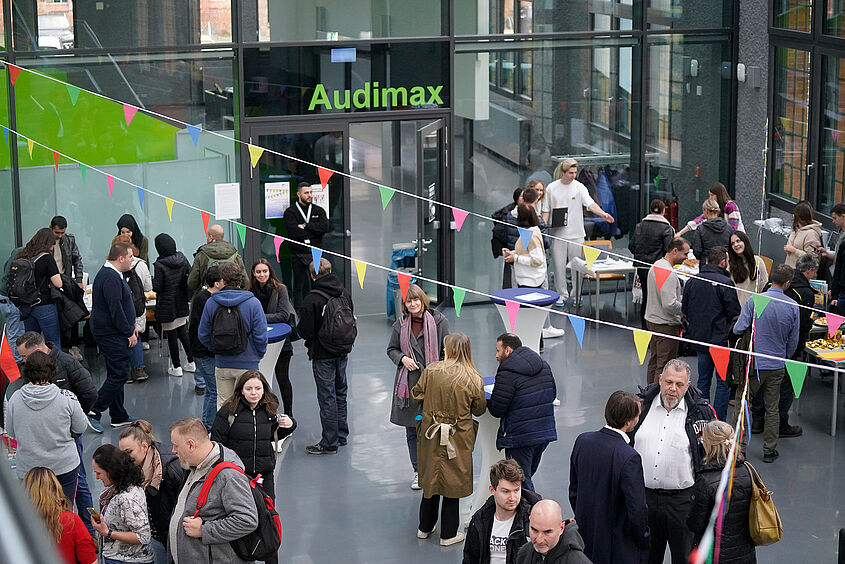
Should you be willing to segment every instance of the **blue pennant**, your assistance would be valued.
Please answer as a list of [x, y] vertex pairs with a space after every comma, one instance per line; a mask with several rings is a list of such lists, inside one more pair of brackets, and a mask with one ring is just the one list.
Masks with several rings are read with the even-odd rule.
[[312, 248], [311, 250], [314, 269], [315, 274], [319, 272], [320, 263], [322, 256], [322, 249]]
[[140, 204], [141, 209], [143, 210], [144, 193], [145, 193], [144, 189], [140, 187], [136, 187]]
[[579, 344], [579, 347], [583, 347], [583, 338], [585, 327], [585, 320], [582, 318], [569, 315], [568, 314], [568, 318], [572, 326]]
[[194, 125], [187, 125], [186, 128], [189, 133], [194, 145], [197, 146], [200, 133], [201, 133], [201, 127]]
[[524, 248], [527, 250], [534, 232], [529, 229], [518, 227], [519, 235]]
[[5, 139], [6, 145], [8, 145], [9, 139], [9, 129], [4, 126], [3, 128], [2, 126], [3, 132], [3, 134]]

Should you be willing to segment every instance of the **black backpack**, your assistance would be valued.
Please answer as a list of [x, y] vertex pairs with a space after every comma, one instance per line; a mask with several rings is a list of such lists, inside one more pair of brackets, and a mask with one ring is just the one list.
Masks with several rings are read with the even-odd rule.
[[142, 281], [136, 271], [136, 267], [132, 267], [127, 273], [127, 282], [130, 289], [136, 318], [146, 314], [146, 299]]
[[330, 296], [321, 290], [313, 289], [314, 292], [325, 297], [327, 302], [323, 309], [321, 323], [317, 334], [321, 347], [328, 353], [334, 356], [342, 356], [351, 353], [357, 334], [357, 322], [352, 310], [351, 300], [347, 293], [343, 292], [340, 296]]
[[31, 259], [29, 258], [17, 258], [12, 261], [9, 268], [8, 281], [8, 297], [13, 304], [18, 307], [39, 305], [40, 301], [39, 292], [35, 276], [35, 262], [48, 253], [44, 252]]
[[238, 306], [226, 306], [219, 304], [213, 315], [211, 329], [212, 349], [215, 354], [232, 355], [242, 354], [246, 349], [248, 341], [248, 333], [245, 328], [241, 314]]

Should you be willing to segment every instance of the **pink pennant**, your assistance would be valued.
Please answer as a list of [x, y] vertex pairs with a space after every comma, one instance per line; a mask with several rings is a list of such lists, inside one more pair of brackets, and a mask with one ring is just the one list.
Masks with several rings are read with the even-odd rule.
[[461, 210], [457, 208], [452, 208], [454, 218], [457, 232], [460, 232], [463, 224], [469, 212], [464, 210]]
[[107, 175], [107, 179], [110, 197], [113, 197], [114, 177], [111, 175]]
[[514, 332], [518, 311], [521, 305], [517, 302], [509, 300], [505, 300], [505, 303], [507, 310], [511, 332]]
[[11, 83], [13, 87], [17, 79], [23, 68], [17, 66], [7, 62], [7, 64], [9, 71]]
[[210, 213], [205, 211], [202, 211], [201, 213], [204, 231], [207, 235], [207, 231], [210, 218]]
[[335, 172], [321, 167], [318, 167], [318, 172], [321, 186], [326, 187], [330, 178]]
[[281, 244], [284, 242], [284, 238], [280, 236], [274, 236], [274, 242], [275, 252], [277, 259], [278, 262], [280, 262], [279, 252]]
[[128, 104], [124, 104], [123, 107], [125, 120], [127, 127], [130, 125], [138, 110], [138, 108], [134, 106]]
[[845, 320], [845, 317], [839, 315], [833, 314], [829, 312], [825, 314], [827, 319], [829, 336], [832, 338]]
[[59, 157], [58, 153], [56, 151], [52, 151], [55, 165], [55, 170], [58, 171]]

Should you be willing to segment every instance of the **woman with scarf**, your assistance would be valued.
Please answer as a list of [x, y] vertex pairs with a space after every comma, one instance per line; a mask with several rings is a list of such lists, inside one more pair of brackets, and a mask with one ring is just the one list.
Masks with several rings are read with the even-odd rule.
[[[275, 323], [285, 323], [296, 327], [296, 316], [290, 301], [287, 288], [278, 278], [269, 261], [260, 257], [253, 265], [250, 274], [250, 282], [248, 288], [261, 303], [268, 324]], [[278, 383], [283, 406], [283, 413], [292, 416], [293, 391], [289, 376], [289, 366], [294, 350], [288, 337], [276, 362], [275, 371], [276, 379]]]
[[458, 533], [459, 517], [459, 499], [473, 492], [473, 477], [472, 456], [478, 427], [472, 416], [480, 416], [486, 411], [486, 404], [483, 381], [473, 362], [470, 341], [466, 334], [456, 333], [445, 337], [445, 360], [433, 363], [426, 367], [411, 393], [414, 402], [421, 402], [422, 412], [417, 428], [419, 435], [419, 472], [423, 495], [420, 506], [420, 517], [417, 538], [426, 539], [434, 532], [439, 508], [441, 518], [440, 543], [444, 547], [464, 541], [464, 533]]
[[148, 248], [148, 241], [147, 237], [143, 235], [134, 217], [130, 214], [125, 214], [117, 221], [118, 235], [130, 235], [133, 244], [140, 250], [136, 256], [143, 260], [147, 266], [149, 265]]
[[395, 321], [386, 353], [393, 363], [397, 365], [390, 419], [391, 423], [405, 427], [407, 446], [414, 473], [411, 489], [420, 490], [418, 475], [416, 417], [421, 413], [421, 406], [410, 402], [410, 391], [416, 384], [420, 377], [422, 370], [431, 363], [442, 359], [444, 338], [449, 334], [449, 324], [445, 316], [438, 311], [430, 309], [430, 300], [424, 291], [416, 284], [410, 284], [402, 308], [403, 318]]
[[135, 465], [130, 457], [112, 444], [104, 444], [94, 452], [92, 466], [96, 476], [106, 488], [100, 495], [100, 512], [99, 519], [93, 519], [93, 528], [102, 535], [101, 553], [104, 564], [123, 564], [134, 563], [153, 564], [154, 558], [150, 545], [151, 533], [145, 494], [142, 488], [143, 476], [141, 469]]
[[119, 435], [119, 449], [130, 457], [135, 466], [140, 467], [143, 475], [142, 486], [145, 493], [152, 537], [151, 546], [157, 564], [167, 564], [166, 550], [169, 521], [187, 473], [181, 466], [176, 455], [161, 450], [161, 444], [157, 441], [150, 423], [144, 420], [137, 420], [122, 429]]
[[162, 232], [155, 239], [155, 246], [159, 256], [154, 264], [153, 288], [156, 293], [156, 321], [160, 323], [162, 330], [167, 337], [170, 356], [170, 364], [168, 374], [179, 377], [183, 375], [178, 344], [181, 342], [186, 354], [187, 363], [184, 368], [185, 371], [195, 373], [195, 393], [202, 395], [205, 389], [205, 380], [196, 376], [196, 366], [193, 360], [188, 331], [188, 322], [189, 304], [192, 294], [187, 287], [187, 279], [191, 266], [183, 254], [176, 250], [176, 244], [172, 237]]

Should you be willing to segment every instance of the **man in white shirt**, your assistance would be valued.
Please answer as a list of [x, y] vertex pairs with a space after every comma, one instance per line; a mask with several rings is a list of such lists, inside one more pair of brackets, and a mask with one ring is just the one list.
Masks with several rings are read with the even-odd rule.
[[541, 210], [543, 219], [549, 227], [549, 232], [552, 236], [567, 240], [551, 239], [551, 252], [555, 270], [554, 275], [555, 288], [561, 297], [555, 305], [561, 308], [570, 295], [566, 279], [566, 267], [571, 258], [581, 256], [585, 235], [583, 209], [585, 207], [608, 223], [615, 221], [612, 215], [605, 212], [590, 196], [586, 187], [575, 179], [577, 175], [577, 161], [568, 158], [561, 161], [556, 170], [556, 175], [560, 178], [547, 186]]
[[641, 456], [646, 492], [646, 502], [648, 506], [648, 523], [651, 535], [649, 564], [662, 564], [667, 542], [670, 550], [672, 564], [685, 564], [692, 545], [691, 535], [686, 525], [696, 473], [701, 467], [704, 454], [701, 432], [708, 421], [715, 419], [715, 411], [690, 383], [690, 367], [684, 360], [674, 359], [668, 362], [659, 377], [659, 383], [652, 384], [639, 394], [643, 401], [640, 422], [633, 432], [634, 448]]

